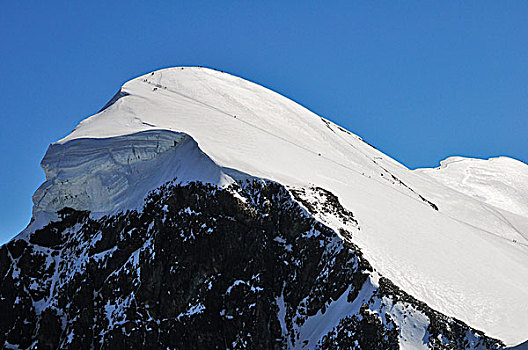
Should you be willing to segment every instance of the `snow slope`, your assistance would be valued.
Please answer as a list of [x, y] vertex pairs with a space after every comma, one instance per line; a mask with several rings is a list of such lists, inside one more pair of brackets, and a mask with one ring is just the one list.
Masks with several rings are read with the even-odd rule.
[[[153, 72], [127, 82], [102, 111], [85, 120], [69, 135], [50, 147], [42, 163], [48, 179], [36, 193], [34, 215], [52, 212], [64, 204], [80, 209], [92, 210], [104, 203], [97, 211], [113, 211], [137, 206], [143, 194], [157, 184], [183, 172], [183, 181], [195, 179], [222, 185], [229, 183], [230, 169], [277, 181], [289, 187], [319, 186], [337, 195], [342, 205], [355, 214], [360, 228], [346, 227], [353, 235], [353, 239], [376, 269], [406, 291], [443, 313], [454, 316], [512, 346], [528, 339], [528, 166], [506, 158], [487, 162], [492, 166], [469, 160], [443, 163], [439, 170], [410, 170], [364, 142], [359, 137], [320, 117], [292, 101], [270, 90], [232, 75], [205, 68], [178, 67]], [[221, 174], [214, 165], [210, 168], [195, 160], [202, 151], [225, 171]], [[179, 146], [186, 135], [196, 141], [199, 148]], [[97, 184], [85, 176], [96, 173]], [[336, 229], [343, 225], [339, 220], [331, 221]], [[91, 189], [81, 194], [77, 189], [81, 187]]]
[[450, 157], [440, 163], [440, 167], [433, 169], [417, 169], [416, 171], [426, 174], [445, 185], [474, 198], [500, 209], [523, 216], [528, 214], [528, 176], [527, 165], [517, 160], [506, 157], [491, 158], [487, 160], [458, 157]]

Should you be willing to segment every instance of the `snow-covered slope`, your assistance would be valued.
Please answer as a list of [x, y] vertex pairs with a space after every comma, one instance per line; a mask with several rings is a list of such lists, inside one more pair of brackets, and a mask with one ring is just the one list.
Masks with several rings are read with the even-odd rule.
[[[150, 73], [128, 82], [103, 110], [82, 122], [71, 134], [51, 146], [43, 161], [48, 180], [34, 195], [34, 216], [49, 213], [66, 204], [76, 209], [114, 212], [118, 210], [137, 207], [144, 193], [166, 180], [173, 174], [185, 181], [194, 179], [221, 185], [229, 183], [237, 171], [276, 181], [291, 188], [318, 186], [334, 193], [346, 209], [353, 212], [360, 229], [329, 218], [323, 219], [335, 229], [344, 228], [353, 233], [353, 240], [377, 270], [407, 292], [443, 313], [459, 318], [472, 326], [513, 345], [528, 339], [528, 181], [528, 168], [525, 164], [502, 158], [491, 166], [477, 167], [452, 162], [439, 170], [411, 171], [364, 142], [360, 138], [273, 91], [229, 74], [203, 68], [178, 67]], [[217, 164], [208, 172], [192, 153], [201, 150]], [[196, 141], [199, 147], [189, 147], [183, 154], [185, 134]]]
[[476, 159], [461, 157], [450, 157], [440, 163], [440, 167], [433, 169], [417, 169], [417, 171], [428, 175], [445, 185], [469, 196], [500, 209], [523, 216], [528, 214], [528, 172], [527, 165], [515, 159], [504, 157], [486, 159]]

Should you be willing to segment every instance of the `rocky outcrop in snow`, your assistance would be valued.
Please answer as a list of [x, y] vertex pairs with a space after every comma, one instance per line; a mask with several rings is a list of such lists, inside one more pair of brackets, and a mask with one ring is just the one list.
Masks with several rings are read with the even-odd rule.
[[[259, 348], [282, 349], [415, 349], [431, 347], [437, 349], [499, 349], [501, 344], [455, 319], [446, 317], [413, 298], [376, 273], [354, 244], [343, 240], [331, 229], [316, 220], [292, 198], [288, 190], [276, 183], [253, 178], [235, 183], [224, 189], [203, 183], [167, 184], [149, 194], [141, 211], [130, 211], [93, 220], [86, 211], [64, 209], [59, 212], [60, 220], [52, 222], [31, 234], [27, 239], [15, 239], [0, 249], [0, 341], [6, 348], [75, 348], [252, 349]], [[330, 213], [341, 212], [343, 208], [333, 201], [318, 210]], [[351, 213], [343, 212], [340, 217], [350, 217]]]

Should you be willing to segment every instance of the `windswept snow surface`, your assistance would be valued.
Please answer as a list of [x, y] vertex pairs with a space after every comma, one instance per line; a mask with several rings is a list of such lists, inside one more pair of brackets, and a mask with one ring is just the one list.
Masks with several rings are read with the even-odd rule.
[[445, 185], [474, 198], [500, 209], [523, 216], [527, 216], [528, 210], [528, 172], [527, 165], [517, 160], [506, 157], [500, 157], [487, 159], [477, 159], [461, 157], [451, 157], [439, 163], [439, 168], [429, 169], [417, 169], [416, 171], [426, 174]]
[[[79, 209], [92, 207], [92, 203], [104, 203], [105, 210], [137, 206], [128, 197], [138, 186], [144, 191], [168, 177], [158, 175], [161, 168], [164, 174], [186, 170], [186, 177], [220, 184], [230, 182], [226, 173], [230, 169], [273, 180], [292, 187], [319, 186], [337, 195], [342, 205], [353, 213], [361, 228], [349, 227], [355, 242], [376, 269], [406, 291], [443, 313], [456, 317], [512, 346], [528, 339], [528, 165], [505, 158], [487, 161], [464, 160], [459, 162], [450, 160], [438, 169], [411, 171], [364, 142], [359, 137], [320, 117], [292, 101], [270, 90], [232, 75], [205, 68], [178, 67], [156, 71], [127, 82], [115, 98], [100, 112], [84, 121], [68, 136], [51, 146], [43, 161], [49, 181], [35, 195], [35, 213], [54, 209], [52, 197], [68, 195], [77, 186], [64, 185], [68, 179], [82, 185], [84, 171], [99, 172], [108, 189], [98, 183], [91, 186], [90, 201], [78, 192], [76, 199], [68, 198], [68, 204]], [[160, 130], [186, 134], [196, 141], [200, 149], [188, 150], [183, 157], [170, 137], [162, 156], [151, 146], [142, 146], [147, 159], [130, 167], [127, 162], [132, 149], [116, 141], [141, 132]], [[213, 160], [212, 176], [202, 175], [203, 163], [190, 162], [189, 157], [202, 151]], [[122, 156], [112, 159], [114, 152], [92, 149], [83, 153], [74, 142], [80, 142], [88, 147], [95, 144], [93, 139], [106, 139], [104, 150], [116, 150]], [[172, 158], [179, 159], [179, 166], [172, 168]], [[56, 194], [46, 201], [44, 191]], [[90, 157], [101, 158], [106, 159], [96, 164]]]

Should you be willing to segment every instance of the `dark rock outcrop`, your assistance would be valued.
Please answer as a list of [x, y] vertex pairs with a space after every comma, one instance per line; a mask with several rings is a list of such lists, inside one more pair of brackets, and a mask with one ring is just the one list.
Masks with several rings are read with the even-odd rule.
[[[380, 279], [355, 245], [315, 219], [293, 199], [289, 191], [277, 183], [254, 179], [223, 189], [200, 183], [181, 185], [170, 183], [152, 192], [141, 211], [129, 211], [95, 220], [88, 213], [66, 208], [59, 213], [61, 219], [31, 233], [27, 239], [15, 239], [0, 248], [0, 343], [7, 347], [48, 349], [63, 348], [80, 349], [99, 348], [221, 349], [260, 348], [275, 349], [313, 347], [328, 349], [398, 349], [401, 339], [401, 328], [393, 318], [390, 307], [399, 303], [410, 310], [409, 317], [419, 313], [430, 319], [424, 343], [433, 348], [499, 348], [503, 345], [457, 320], [443, 316], [399, 289], [386, 279]], [[311, 211], [326, 211], [348, 222], [357, 223], [352, 213], [341, 207], [336, 196], [322, 189], [312, 189], [326, 199], [319, 205], [309, 201], [304, 190], [291, 191]], [[342, 314], [337, 320], [327, 317], [338, 303]], [[325, 324], [324, 328], [314, 331], [313, 324]]]

